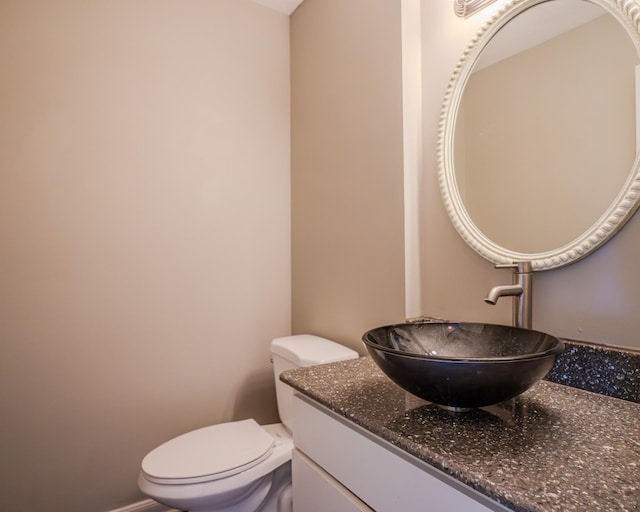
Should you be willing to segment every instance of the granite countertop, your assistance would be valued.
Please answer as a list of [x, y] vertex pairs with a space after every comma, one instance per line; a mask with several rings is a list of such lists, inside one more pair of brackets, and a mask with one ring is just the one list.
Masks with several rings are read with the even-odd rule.
[[409, 394], [390, 381], [367, 356], [356, 360], [287, 371], [280, 378], [302, 393], [347, 419], [513, 510], [530, 512], [539, 511], [585, 512], [590, 511], [640, 511], [640, 404], [545, 381], [539, 382], [521, 396], [505, 403], [464, 413], [449, 412]]

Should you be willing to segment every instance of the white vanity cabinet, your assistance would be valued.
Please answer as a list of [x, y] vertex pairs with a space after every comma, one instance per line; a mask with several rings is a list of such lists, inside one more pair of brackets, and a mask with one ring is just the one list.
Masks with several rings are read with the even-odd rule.
[[458, 511], [471, 512], [504, 511], [508, 509], [420, 460], [408, 454], [302, 395], [295, 395], [293, 408], [295, 452], [293, 462], [293, 502], [294, 512], [355, 512], [373, 510], [380, 512], [442, 512]]

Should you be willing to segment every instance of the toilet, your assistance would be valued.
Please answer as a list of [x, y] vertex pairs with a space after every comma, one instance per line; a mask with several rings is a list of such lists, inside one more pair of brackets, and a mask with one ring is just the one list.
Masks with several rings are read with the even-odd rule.
[[138, 486], [142, 492], [159, 503], [182, 511], [199, 512], [291, 512], [291, 459], [293, 447], [291, 416], [293, 390], [279, 380], [280, 373], [290, 369], [358, 358], [357, 352], [329, 340], [311, 335], [297, 335], [273, 339], [271, 343], [271, 359], [273, 363], [278, 409], [281, 423], [261, 426], [253, 419], [217, 424], [192, 431], [168, 441], [153, 450], [144, 457], [138, 479]]

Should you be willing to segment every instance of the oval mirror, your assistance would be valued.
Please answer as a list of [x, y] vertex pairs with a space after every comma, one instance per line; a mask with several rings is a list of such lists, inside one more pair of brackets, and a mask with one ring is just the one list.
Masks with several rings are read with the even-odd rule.
[[445, 97], [438, 144], [440, 186], [447, 212], [460, 235], [476, 252], [496, 264], [530, 260], [534, 270], [550, 269], [578, 261], [608, 241], [633, 214], [640, 204], [640, 175], [636, 137], [636, 70], [640, 62], [639, 14], [636, 3], [626, 0], [511, 0], [489, 21], [467, 47], [454, 72]]

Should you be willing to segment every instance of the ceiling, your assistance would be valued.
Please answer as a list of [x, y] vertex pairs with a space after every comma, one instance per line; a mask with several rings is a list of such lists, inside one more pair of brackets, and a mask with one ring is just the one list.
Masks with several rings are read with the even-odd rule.
[[289, 15], [301, 4], [303, 0], [252, 0], [255, 2], [263, 5], [278, 11]]

